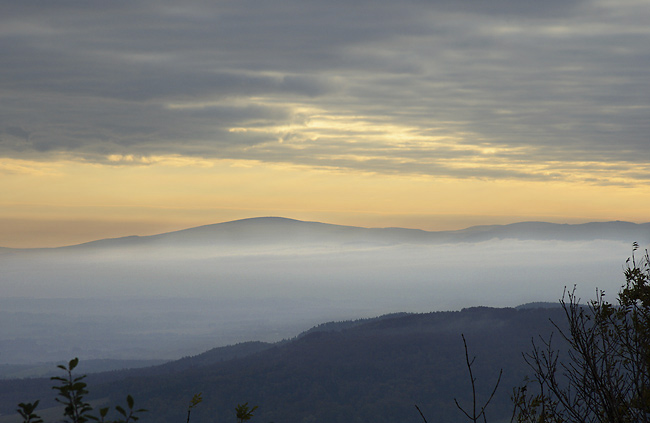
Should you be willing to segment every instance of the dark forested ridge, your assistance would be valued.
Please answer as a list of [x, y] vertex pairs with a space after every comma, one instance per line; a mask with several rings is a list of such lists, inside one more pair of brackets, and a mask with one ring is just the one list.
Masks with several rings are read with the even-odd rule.
[[[151, 410], [143, 416], [141, 422], [182, 422], [193, 394], [202, 392], [204, 400], [191, 414], [194, 421], [233, 421], [233, 406], [247, 401], [260, 406], [254, 419], [259, 422], [416, 422], [421, 419], [414, 407], [417, 403], [432, 422], [458, 422], [461, 417], [454, 404], [454, 398], [467, 405], [472, 398], [465, 362], [461, 333], [466, 337], [471, 355], [477, 356], [474, 369], [480, 396], [487, 396], [500, 370], [504, 370], [501, 386], [488, 413], [492, 422], [509, 417], [511, 388], [520, 384], [527, 370], [520, 353], [530, 350], [531, 340], [540, 335], [547, 336], [553, 329], [549, 321], [563, 322], [563, 308], [497, 308], [477, 307], [455, 312], [438, 312], [422, 314], [399, 314], [351, 322], [335, 322], [321, 325], [293, 339], [274, 344], [248, 343], [212, 350], [200, 355], [149, 368], [89, 375], [88, 381], [91, 393], [88, 398], [108, 398], [111, 403], [121, 402], [128, 392], [135, 397], [138, 405]], [[0, 414], [5, 415], [14, 412], [17, 402], [52, 397], [49, 380], [43, 379], [0, 382]]]

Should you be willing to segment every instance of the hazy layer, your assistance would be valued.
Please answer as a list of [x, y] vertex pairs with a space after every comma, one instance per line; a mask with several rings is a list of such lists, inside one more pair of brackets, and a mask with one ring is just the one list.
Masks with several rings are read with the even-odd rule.
[[[565, 287], [577, 286], [582, 299], [592, 298], [596, 287], [615, 294], [623, 283], [622, 266], [632, 251], [630, 242], [619, 240], [585, 239], [577, 241], [498, 239], [475, 242], [425, 242], [428, 232], [389, 230], [379, 234], [369, 230], [281, 220], [254, 220], [241, 227], [221, 227], [215, 239], [212, 226], [159, 237], [110, 240], [71, 248], [40, 251], [11, 252], [0, 255], [2, 270], [2, 292], [0, 302], [0, 362], [10, 363], [64, 359], [77, 355], [84, 358], [173, 358], [196, 353], [212, 347], [247, 340], [273, 341], [292, 336], [322, 321], [374, 316], [397, 311], [453, 310], [475, 305], [511, 306], [534, 301], [558, 301]], [[531, 225], [509, 228], [511, 237], [528, 232], [548, 237], [550, 229], [530, 232]], [[463, 233], [485, 234], [490, 228], [481, 228]]]

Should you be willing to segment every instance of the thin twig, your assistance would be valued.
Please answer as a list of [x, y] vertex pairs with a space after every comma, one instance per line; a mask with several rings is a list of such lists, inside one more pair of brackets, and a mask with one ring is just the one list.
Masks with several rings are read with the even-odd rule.
[[417, 409], [424, 421], [424, 423], [428, 423], [428, 422], [424, 415], [416, 403], [415, 405], [416, 409]]

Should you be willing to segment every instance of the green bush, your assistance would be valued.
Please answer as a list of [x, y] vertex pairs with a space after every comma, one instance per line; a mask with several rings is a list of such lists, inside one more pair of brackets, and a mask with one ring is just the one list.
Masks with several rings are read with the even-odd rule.
[[[116, 419], [108, 419], [110, 407], [100, 407], [98, 416], [90, 413], [94, 410], [89, 403], [85, 402], [84, 397], [88, 393], [86, 383], [82, 381], [87, 376], [83, 375], [78, 377], [73, 376], [73, 371], [79, 363], [78, 357], [70, 360], [67, 366], [62, 365], [56, 366], [65, 372], [65, 376], [55, 376], [50, 379], [59, 383], [51, 388], [58, 392], [55, 400], [64, 406], [64, 417], [66, 422], [73, 423], [85, 423], [91, 420], [106, 423], [129, 423], [137, 421], [140, 413], [148, 411], [144, 409], [134, 409], [134, 401], [130, 394], [126, 396], [126, 408], [118, 405], [114, 407], [118, 415]], [[43, 423], [42, 418], [34, 412], [40, 402], [38, 400], [33, 403], [20, 403], [17, 410], [23, 419], [23, 423]]]

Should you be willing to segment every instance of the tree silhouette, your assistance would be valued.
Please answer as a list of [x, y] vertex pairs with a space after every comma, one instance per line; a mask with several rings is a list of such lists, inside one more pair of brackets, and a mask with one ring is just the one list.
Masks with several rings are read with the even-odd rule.
[[513, 419], [517, 422], [622, 423], [650, 423], [650, 258], [647, 251], [638, 261], [634, 254], [639, 246], [635, 243], [632, 257], [627, 260], [624, 272], [626, 281], [617, 297], [617, 304], [611, 304], [605, 300], [605, 293], [597, 290], [597, 298], [582, 306], [574, 290], [565, 292], [562, 301], [569, 329], [563, 330], [555, 325], [560, 336], [568, 347], [565, 351], [555, 348], [552, 338], [534, 342], [532, 351], [524, 356], [533, 371], [532, 383], [535, 393], [530, 393], [527, 386], [516, 389], [514, 394], [515, 408]]
[[259, 407], [255, 406], [250, 409], [247, 402], [243, 404], [238, 404], [236, 408], [236, 415], [238, 423], [242, 423], [251, 419], [253, 416], [254, 411]]

